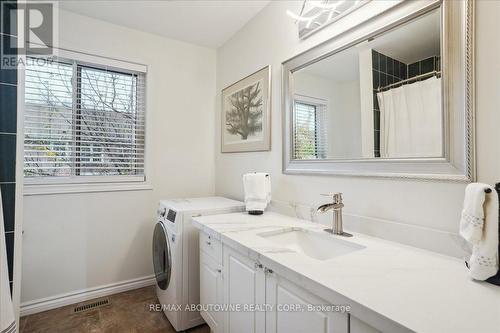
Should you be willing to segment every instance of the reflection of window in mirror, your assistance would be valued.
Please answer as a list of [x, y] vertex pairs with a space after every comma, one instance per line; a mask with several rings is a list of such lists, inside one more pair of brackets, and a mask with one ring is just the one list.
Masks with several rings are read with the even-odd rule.
[[298, 96], [294, 101], [294, 127], [293, 140], [294, 144], [293, 149], [294, 159], [323, 159], [327, 157], [328, 146], [326, 134], [326, 128], [327, 106], [326, 101], [314, 98], [302, 96]]

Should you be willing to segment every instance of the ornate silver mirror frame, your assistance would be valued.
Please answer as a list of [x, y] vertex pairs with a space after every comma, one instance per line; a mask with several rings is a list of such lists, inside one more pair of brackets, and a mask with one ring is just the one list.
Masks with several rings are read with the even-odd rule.
[[[473, 0], [439, 1], [405, 1], [346, 32], [282, 63], [283, 157], [283, 173], [288, 174], [315, 174], [396, 178], [403, 179], [440, 180], [460, 182], [469, 182], [475, 179], [474, 119], [473, 32]], [[434, 158], [391, 159], [315, 160], [292, 160], [292, 112], [293, 105], [292, 74], [310, 64], [341, 51], [407, 22], [437, 8], [441, 8], [442, 21], [442, 62], [444, 130], [445, 137], [444, 157]]]

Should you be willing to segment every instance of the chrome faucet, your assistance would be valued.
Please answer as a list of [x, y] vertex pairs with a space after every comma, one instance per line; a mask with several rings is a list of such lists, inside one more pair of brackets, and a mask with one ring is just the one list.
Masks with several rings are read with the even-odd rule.
[[317, 212], [324, 213], [330, 210], [334, 210], [332, 224], [332, 228], [325, 229], [325, 231], [333, 234], [342, 236], [347, 237], [351, 237], [354, 235], [344, 232], [343, 230], [342, 213], [342, 209], [344, 205], [342, 201], [342, 193], [332, 193], [328, 194], [321, 194], [327, 196], [333, 196], [333, 203], [324, 204], [318, 207]]

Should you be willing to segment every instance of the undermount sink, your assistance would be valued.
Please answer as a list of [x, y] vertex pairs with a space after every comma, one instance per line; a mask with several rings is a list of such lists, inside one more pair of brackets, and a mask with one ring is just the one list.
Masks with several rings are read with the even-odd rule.
[[292, 250], [318, 260], [326, 260], [353, 252], [365, 248], [364, 246], [352, 243], [335, 237], [328, 233], [323, 234], [316, 232], [310, 231], [300, 228], [286, 228], [276, 231], [272, 231], [260, 233], [257, 235], [268, 240], [276, 245]]

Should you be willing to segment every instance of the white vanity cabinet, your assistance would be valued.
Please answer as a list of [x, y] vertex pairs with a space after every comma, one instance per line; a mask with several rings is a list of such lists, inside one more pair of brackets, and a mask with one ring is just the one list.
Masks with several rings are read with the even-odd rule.
[[[204, 304], [218, 303], [227, 312], [201, 313], [214, 332], [233, 333], [247, 332], [254, 333], [328, 332], [349, 333], [471, 332], [475, 331], [496, 332], [500, 326], [500, 318], [487, 310], [500, 308], [499, 290], [482, 289], [481, 297], [476, 298], [478, 285], [465, 278], [457, 278], [456, 272], [464, 269], [461, 260], [357, 233], [350, 239], [327, 235], [321, 226], [272, 212], [258, 217], [242, 213], [193, 217], [193, 225], [200, 231], [201, 267], [201, 299]], [[430, 264], [441, 267], [437, 278], [431, 279], [414, 271], [427, 271]], [[472, 303], [478, 310], [473, 317], [467, 317], [467, 309], [461, 305]], [[395, 254], [400, 258], [411, 260], [387, 260], [386, 254]], [[440, 304], [439, 309], [427, 305]], [[282, 308], [294, 304], [296, 308]], [[247, 306], [238, 309], [232, 305]], [[449, 289], [451, 280], [454, 288]], [[301, 311], [305, 304], [307, 311]]]
[[211, 328], [213, 332], [219, 333], [223, 333], [223, 313], [214, 308], [208, 307], [217, 304], [223, 304], [223, 289], [222, 268], [220, 264], [206, 254], [202, 252], [200, 254], [200, 303], [208, 306], [206, 308], [201, 310], [201, 315]]
[[[305, 332], [348, 333], [348, 314], [326, 311], [307, 311], [307, 305], [329, 305], [327, 302], [310, 293], [256, 261], [249, 258], [222, 243], [222, 265], [217, 262], [216, 258], [206, 253], [212, 251], [206, 247], [212, 245], [218, 241], [209, 240], [208, 236], [201, 234], [200, 239], [200, 298], [201, 304], [223, 304], [231, 308], [231, 311], [223, 312], [201, 311], [203, 317], [214, 332], [263, 333], [301, 333]], [[305, 310], [299, 311], [298, 306]], [[292, 307], [297, 307], [295, 312]]]
[[224, 333], [224, 314], [213, 306], [224, 304], [222, 261], [222, 246], [220, 242], [212, 239], [209, 235], [202, 233], [200, 236], [200, 304], [204, 306], [200, 313], [203, 318], [211, 328], [212, 332], [217, 333]]
[[[239, 306], [243, 307], [254, 304], [261, 305], [265, 305], [265, 283], [266, 277], [262, 265], [244, 256], [228, 247], [223, 244], [224, 300], [225, 304], [234, 307]], [[256, 333], [265, 332], [265, 312], [242, 308], [226, 312], [225, 325], [226, 332]]]
[[[332, 333], [348, 333], [348, 314], [346, 313], [327, 311], [321, 308], [307, 309], [308, 305], [329, 305], [327, 302], [312, 294], [269, 269], [266, 269], [266, 303], [272, 306], [273, 311], [266, 312], [266, 332], [287, 333], [317, 332]], [[297, 309], [289, 308], [296, 307]]]

